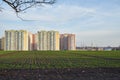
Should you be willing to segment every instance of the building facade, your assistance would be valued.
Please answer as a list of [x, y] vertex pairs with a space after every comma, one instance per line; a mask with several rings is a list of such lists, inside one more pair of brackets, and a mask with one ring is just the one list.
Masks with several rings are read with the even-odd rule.
[[38, 50], [47, 50], [47, 31], [38, 31]]
[[3, 36], [1, 39], [1, 50], [4, 50], [4, 42], [5, 38]]
[[1, 49], [2, 44], [1, 46], [2, 43], [2, 39], [0, 37], [0, 51]]
[[5, 33], [5, 37], [1, 39], [0, 40], [0, 49], [7, 51], [13, 50], [14, 52], [14, 50], [17, 51], [26, 51], [31, 50], [29, 51], [36, 50], [45, 50], [43, 51], [50, 50], [54, 51], [57, 50], [76, 50], [76, 46], [75, 42], [76, 44], [75, 38], [75, 34], [62, 34], [60, 35], [58, 31], [52, 31], [54, 30], [48, 31], [43, 31], [45, 30], [39, 31], [38, 30], [37, 34], [33, 34], [29, 32], [28, 32], [25, 30], [6, 30]]
[[76, 50], [76, 45], [75, 34], [61, 34], [60, 37], [60, 50]]
[[59, 50], [59, 37], [60, 39], [59, 32], [57, 31], [48, 31], [48, 38], [47, 36], [48, 40], [47, 38], [48, 43], [47, 41], [48, 45], [46, 46], [48, 46], [48, 50]]
[[38, 40], [37, 41], [37, 37], [38, 39], [37, 34], [32, 34], [32, 48], [33, 50], [37, 50], [37, 46]]
[[57, 31], [38, 31], [37, 38], [39, 39], [35, 42], [37, 42], [37, 50], [59, 50], [59, 32]]
[[8, 51], [11, 50], [18, 50], [16, 51], [28, 50], [28, 32], [25, 30], [8, 30], [6, 31], [5, 32], [5, 43], [4, 50]]

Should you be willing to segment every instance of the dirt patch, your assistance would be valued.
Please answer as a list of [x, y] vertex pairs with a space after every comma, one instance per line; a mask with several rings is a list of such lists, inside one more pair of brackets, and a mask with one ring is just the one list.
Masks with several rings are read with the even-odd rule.
[[68, 68], [64, 68], [66, 69], [16, 69], [4, 70], [0, 70], [0, 80], [119, 80], [120, 78], [120, 68], [70, 68], [72, 69]]

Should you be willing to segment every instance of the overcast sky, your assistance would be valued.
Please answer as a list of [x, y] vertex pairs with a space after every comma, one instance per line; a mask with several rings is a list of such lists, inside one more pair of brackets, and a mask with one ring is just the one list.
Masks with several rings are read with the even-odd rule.
[[19, 29], [27, 30], [33, 33], [35, 33], [40, 30], [56, 30], [60, 32], [61, 33], [71, 33], [76, 34], [76, 42], [77, 46], [90, 46], [92, 43], [94, 47], [95, 46], [119, 46], [120, 44], [120, 0], [57, 0], [57, 2], [53, 5], [44, 5], [40, 7], [34, 7], [26, 11], [19, 14], [19, 16], [26, 20], [30, 20], [28, 21], [23, 21], [17, 17], [14, 11], [10, 8], [8, 8], [7, 4], [3, 4], [2, 7], [4, 7], [3, 12], [0, 12], [0, 37], [4, 36], [4, 31], [13, 29], [16, 30], [21, 30]]

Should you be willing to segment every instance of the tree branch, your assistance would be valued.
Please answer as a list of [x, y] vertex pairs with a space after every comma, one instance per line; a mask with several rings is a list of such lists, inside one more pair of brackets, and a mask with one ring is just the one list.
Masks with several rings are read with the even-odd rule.
[[2, 9], [1, 5], [3, 4], [3, 0], [0, 4], [0, 12], [2, 12], [3, 7]]
[[18, 12], [16, 13], [20, 12], [25, 11], [25, 10], [30, 8], [36, 5], [41, 4], [54, 4], [56, 0], [2, 0], [15, 10], [15, 12]]

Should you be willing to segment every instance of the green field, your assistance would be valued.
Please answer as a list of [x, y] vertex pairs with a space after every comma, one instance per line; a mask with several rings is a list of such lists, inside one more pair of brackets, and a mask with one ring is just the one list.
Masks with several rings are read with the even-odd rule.
[[112, 67], [116, 68], [120, 67], [120, 51], [0, 51], [0, 69], [35, 69], [39, 68], [43, 69], [52, 68], [90, 68], [107, 67]]

